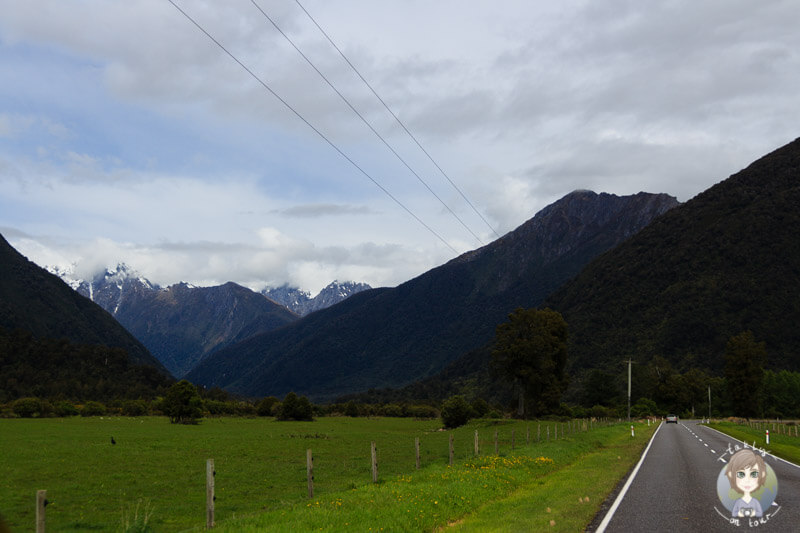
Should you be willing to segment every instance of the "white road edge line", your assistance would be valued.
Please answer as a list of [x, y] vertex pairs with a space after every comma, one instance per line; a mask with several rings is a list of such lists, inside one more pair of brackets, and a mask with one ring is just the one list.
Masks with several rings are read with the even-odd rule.
[[649, 442], [640, 459], [623, 487], [609, 510], [601, 523], [595, 533], [603, 533], [613, 517], [613, 516], [621, 502], [624, 498], [630, 485], [637, 474], [656, 436], [665, 423], [663, 421], [654, 433]]
[[[729, 435], [713, 428], [706, 426], [701, 426], [714, 431], [726, 437], [742, 443], [750, 447], [750, 444]], [[797, 468], [800, 468], [800, 466], [794, 463], [774, 455], [770, 453], [769, 455], [771, 455], [777, 459]]]

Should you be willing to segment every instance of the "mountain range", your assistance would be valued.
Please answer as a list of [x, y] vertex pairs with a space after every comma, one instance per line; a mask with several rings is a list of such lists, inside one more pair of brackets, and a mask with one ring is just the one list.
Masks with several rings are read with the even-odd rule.
[[[265, 289], [261, 294], [231, 282], [219, 286], [197, 287], [182, 282], [165, 288], [151, 282], [127, 265], [120, 264], [94, 276], [91, 281], [76, 279], [69, 269], [50, 268], [79, 293], [98, 304], [110, 313], [130, 332], [176, 377], [182, 377], [213, 352], [257, 334], [275, 329], [297, 320], [300, 314], [306, 314], [333, 304], [369, 286], [358, 283], [330, 283], [315, 299], [305, 292], [285, 286], [280, 289]], [[291, 307], [298, 309], [301, 313], [294, 312]]]
[[277, 288], [267, 287], [261, 291], [263, 295], [275, 302], [281, 304], [300, 316], [332, 306], [344, 300], [357, 293], [371, 288], [368, 284], [357, 282], [341, 282], [335, 280], [320, 291], [319, 295], [312, 297], [308, 291], [286, 285]]
[[[644, 229], [587, 264], [576, 277], [563, 284], [541, 304], [561, 312], [569, 327], [568, 367], [571, 383], [568, 395], [574, 402], [580, 398], [587, 376], [596, 373], [612, 381], [619, 375], [619, 383], [606, 383], [611, 395], [625, 387], [623, 361], [631, 358], [634, 363], [634, 394], [651, 398], [657, 392], [639, 387], [636, 374], [656, 361], [656, 374], [704, 372], [711, 376], [723, 376], [726, 342], [737, 334], [750, 330], [757, 341], [763, 341], [767, 349], [767, 369], [800, 371], [800, 257], [800, 139], [764, 157], [692, 199], [657, 218]], [[394, 402], [408, 399], [438, 401], [455, 394], [468, 394], [503, 402], [511, 399], [489, 369], [492, 344], [486, 344], [456, 359], [438, 374], [397, 389], [374, 390], [343, 398], [366, 402]]]
[[163, 393], [170, 382], [169, 373], [134, 336], [127, 331], [104, 309], [75, 292], [60, 279], [23, 257], [0, 235], [0, 402], [25, 396], [87, 400], [154, 397]]
[[195, 383], [220, 387], [248, 396], [281, 395], [293, 390], [319, 400], [329, 400], [343, 394], [375, 387], [399, 386], [433, 374], [464, 353], [490, 341], [496, 325], [517, 307], [537, 307], [553, 290], [578, 273], [587, 262], [635, 234], [655, 218], [678, 205], [677, 199], [664, 194], [641, 193], [625, 197], [577, 190], [544, 209], [520, 227], [487, 246], [465, 254], [395, 288], [371, 289], [357, 294], [332, 307], [318, 311], [280, 329], [261, 334], [221, 350], [204, 360], [186, 376]]

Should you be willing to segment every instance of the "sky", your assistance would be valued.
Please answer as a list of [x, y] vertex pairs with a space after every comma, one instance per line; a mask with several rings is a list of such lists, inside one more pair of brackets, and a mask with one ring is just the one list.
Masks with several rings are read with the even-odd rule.
[[800, 135], [800, 3], [793, 0], [538, 1], [304, 0], [127, 0], [0, 0], [0, 233], [22, 253], [41, 266], [70, 266], [84, 279], [122, 261], [161, 286], [183, 281], [206, 286], [232, 281], [254, 288], [289, 284], [315, 293], [335, 279], [392, 287], [517, 228], [544, 207], [578, 188], [621, 195], [665, 192], [684, 202]]

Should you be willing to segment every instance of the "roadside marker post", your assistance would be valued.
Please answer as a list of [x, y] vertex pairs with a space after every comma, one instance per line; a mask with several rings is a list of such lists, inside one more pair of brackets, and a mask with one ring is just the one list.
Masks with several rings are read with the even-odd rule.
[[635, 426], [631, 425], [631, 437], [634, 437], [635, 436], [634, 431], [634, 427]]
[[769, 431], [767, 428], [766, 433], [766, 444], [767, 444], [771, 443], [769, 441]]

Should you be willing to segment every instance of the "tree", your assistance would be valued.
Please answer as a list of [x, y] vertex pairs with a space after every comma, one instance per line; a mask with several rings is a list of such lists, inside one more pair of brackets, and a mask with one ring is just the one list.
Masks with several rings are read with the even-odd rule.
[[448, 398], [443, 404], [441, 411], [441, 418], [443, 423], [446, 428], [455, 428], [463, 425], [467, 423], [473, 415], [473, 411], [471, 407], [466, 401], [463, 396], [458, 395]]
[[766, 362], [766, 348], [764, 342], [756, 342], [754, 335], [751, 331], [746, 331], [729, 339], [726, 346], [725, 357], [725, 377], [727, 381], [727, 390], [736, 416], [749, 417], [759, 415], [759, 400], [764, 373], [764, 366]]
[[520, 409], [517, 414], [524, 417], [526, 404], [532, 414], [537, 415], [554, 411], [559, 408], [561, 396], [567, 385], [565, 370], [567, 358], [567, 325], [560, 313], [549, 309], [540, 310], [519, 308], [509, 315], [509, 320], [497, 326], [492, 354], [492, 366], [494, 370], [510, 379], [520, 387]]
[[308, 398], [304, 396], [299, 397], [293, 392], [289, 392], [286, 396], [281, 404], [279, 411], [277, 415], [278, 420], [286, 420], [309, 421], [313, 420], [313, 409]]
[[193, 384], [186, 380], [181, 380], [171, 386], [162, 402], [162, 410], [170, 419], [170, 423], [192, 424], [196, 424], [202, 416], [202, 400], [197, 389]]

